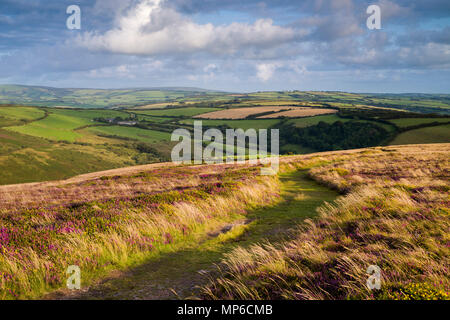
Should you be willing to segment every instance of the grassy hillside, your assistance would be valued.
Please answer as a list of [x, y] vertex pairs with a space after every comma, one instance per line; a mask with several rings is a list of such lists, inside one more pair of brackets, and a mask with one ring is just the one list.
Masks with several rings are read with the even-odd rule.
[[396, 125], [401, 128], [409, 127], [427, 124], [440, 123], [449, 123], [450, 119], [448, 118], [405, 118], [401, 119], [395, 119], [388, 121]]
[[[164, 161], [168, 159], [171, 149], [170, 134], [158, 131], [146, 130], [124, 126], [114, 126], [104, 127], [105, 124], [93, 121], [97, 118], [129, 117], [128, 113], [119, 111], [107, 110], [77, 110], [15, 106], [0, 106], [0, 184], [9, 184], [67, 178], [78, 174], [133, 165]], [[140, 142], [150, 145], [155, 149], [143, 148], [138, 144]]]
[[390, 144], [393, 145], [416, 144], [417, 143], [450, 143], [450, 124], [446, 124], [448, 125], [435, 126], [417, 129], [404, 132], [398, 135]]
[[[365, 299], [448, 298], [449, 284], [448, 272], [450, 252], [448, 246], [449, 211], [448, 200], [448, 179], [450, 144], [389, 147], [314, 154], [281, 158], [281, 170], [279, 176], [260, 176], [258, 165], [223, 165], [179, 166], [163, 164], [121, 169], [83, 176], [65, 181], [0, 187], [0, 271], [3, 279], [0, 297], [5, 298], [39, 297], [64, 286], [67, 265], [79, 265], [83, 271], [83, 287], [90, 286], [81, 293], [63, 291], [47, 297], [100, 298], [174, 298], [171, 287], [182, 297], [196, 295], [201, 298], [250, 299], [337, 299], [360, 298]], [[367, 267], [376, 264], [382, 269], [382, 290], [371, 291], [366, 287]], [[113, 271], [124, 269], [129, 271], [97, 284], [97, 280], [102, 279]], [[191, 289], [198, 285], [203, 286], [201, 291]], [[336, 200], [337, 193], [332, 188], [343, 194]]]
[[[286, 168], [297, 169], [312, 167], [308, 174], [311, 178], [345, 194], [333, 204], [323, 205], [318, 211], [319, 217], [299, 226], [293, 239], [281, 245], [269, 243], [255, 245], [247, 249], [238, 248], [226, 255], [221, 268], [222, 276], [203, 287], [202, 297], [209, 299], [393, 299], [409, 300], [449, 299], [450, 280], [448, 276], [450, 250], [448, 246], [448, 231], [450, 226], [448, 197], [449, 185], [449, 144], [444, 145], [422, 146], [368, 150], [351, 154], [331, 154], [313, 157], [294, 158], [285, 162]], [[371, 291], [365, 284], [368, 278], [366, 271], [371, 264], [381, 268], [381, 289]]]
[[79, 174], [84, 173], [132, 165], [138, 163], [132, 159], [139, 151], [126, 148], [120, 145], [84, 145], [54, 142], [39, 138], [1, 129], [0, 130], [0, 184], [12, 184], [26, 182], [32, 182], [66, 178]]

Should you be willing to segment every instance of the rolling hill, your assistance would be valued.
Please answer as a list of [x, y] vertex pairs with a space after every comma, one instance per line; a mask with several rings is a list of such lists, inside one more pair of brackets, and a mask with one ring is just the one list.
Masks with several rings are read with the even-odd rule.
[[[259, 176], [259, 165], [237, 164], [182, 166], [163, 164], [124, 168], [90, 174], [66, 180], [0, 187], [0, 273], [3, 279], [0, 297], [4, 299], [36, 298], [59, 299], [168, 299], [193, 297], [210, 299], [448, 299], [449, 281], [447, 269], [449, 265], [448, 229], [450, 225], [448, 195], [450, 144], [429, 144], [336, 151], [281, 158], [281, 170], [277, 176]], [[63, 288], [66, 282], [66, 269], [70, 264], [81, 267], [83, 291], [71, 291]], [[371, 291], [366, 285], [366, 270], [372, 264], [382, 269], [381, 290]]]
[[[450, 142], [449, 117], [444, 115], [415, 113], [394, 109], [355, 104], [305, 101], [285, 100], [297, 93], [285, 93], [281, 97], [260, 93], [254, 97], [249, 96], [222, 95], [190, 96], [171, 103], [154, 103], [141, 108], [70, 108], [0, 104], [0, 184], [10, 184], [68, 178], [74, 175], [120, 167], [168, 161], [173, 147], [176, 143], [171, 141], [171, 133], [177, 129], [194, 130], [194, 121], [202, 120], [203, 128], [216, 128], [224, 132], [228, 129], [280, 129], [280, 150], [282, 154], [303, 154], [320, 151], [359, 148], [378, 145]], [[296, 109], [308, 112], [286, 116], [284, 109]], [[329, 98], [330, 93], [311, 93], [307, 97], [314, 100], [316, 95]], [[199, 119], [219, 112], [224, 119]], [[349, 99], [349, 94], [345, 95], [341, 93], [338, 99]], [[323, 112], [333, 111], [332, 115], [319, 115]], [[39, 98], [40, 103], [45, 104], [45, 98]], [[240, 119], [229, 119], [238, 114]]]
[[105, 89], [56, 88], [37, 86], [11, 85], [0, 85], [0, 103], [9, 104], [22, 104], [40, 106], [49, 106], [53, 107], [57, 106], [83, 108], [112, 108], [137, 106], [145, 104], [161, 102], [198, 96], [213, 96], [219, 94], [224, 94], [215, 91], [203, 89], [178, 87], [156, 88]]
[[225, 103], [229, 106], [236, 107], [296, 105], [341, 108], [345, 107], [356, 108], [376, 107], [420, 113], [434, 113], [450, 115], [450, 94], [386, 94], [354, 93], [327, 91], [273, 91], [237, 94], [198, 88], [180, 87], [136, 88], [110, 89], [68, 88], [56, 88], [40, 86], [10, 85], [0, 85], [0, 104], [19, 104], [54, 107], [97, 108], [152, 108], [152, 106], [164, 106], [170, 104], [182, 106], [187, 103], [205, 103], [207, 107], [214, 103]]

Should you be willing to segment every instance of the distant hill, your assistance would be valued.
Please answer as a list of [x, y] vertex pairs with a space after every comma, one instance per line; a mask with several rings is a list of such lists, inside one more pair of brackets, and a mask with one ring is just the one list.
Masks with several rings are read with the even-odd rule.
[[114, 89], [98, 89], [76, 88], [56, 88], [41, 86], [7, 85], [0, 85], [0, 104], [21, 104], [43, 106], [59, 106], [83, 108], [106, 108], [138, 106], [144, 104], [171, 101], [178, 99], [189, 98], [206, 95], [211, 96], [225, 93], [200, 88], [176, 87], [140, 88]]
[[354, 93], [330, 91], [270, 91], [236, 94], [228, 92], [191, 87], [161, 87], [139, 88], [103, 89], [87, 88], [56, 88], [41, 86], [9, 85], [0, 85], [0, 104], [15, 104], [56, 107], [93, 108], [130, 108], [159, 103], [176, 103], [191, 102], [212, 103], [218, 101], [229, 102], [237, 106], [241, 103], [246, 103], [252, 106], [267, 102], [274, 104], [285, 101], [300, 102], [319, 104], [325, 107], [358, 107], [365, 106], [404, 110], [417, 113], [433, 113], [450, 115], [450, 94], [433, 94], [411, 93], [402, 94], [378, 93]]

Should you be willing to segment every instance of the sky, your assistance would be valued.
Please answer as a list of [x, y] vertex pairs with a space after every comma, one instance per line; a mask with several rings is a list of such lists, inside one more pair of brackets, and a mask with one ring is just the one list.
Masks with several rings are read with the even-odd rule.
[[[450, 0], [387, 0], [373, 1], [351, 0], [81, 0], [0, 0], [0, 84], [19, 84], [60, 87], [97, 88], [158, 87], [178, 86], [202, 88], [235, 92], [249, 92], [271, 90], [307, 90], [365, 92], [389, 92], [450, 93]], [[81, 11], [81, 29], [67, 29], [67, 7], [77, 4]], [[381, 29], [369, 29], [366, 22], [371, 15], [366, 12], [370, 4], [379, 6], [381, 14]]]

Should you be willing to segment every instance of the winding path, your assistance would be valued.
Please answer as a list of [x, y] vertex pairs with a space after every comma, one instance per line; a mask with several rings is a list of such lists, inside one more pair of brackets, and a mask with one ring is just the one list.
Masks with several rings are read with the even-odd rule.
[[[331, 202], [339, 195], [335, 192], [330, 190], [307, 178], [305, 170], [283, 174], [279, 177], [282, 183], [281, 201], [275, 205], [266, 207], [249, 212], [247, 222], [241, 221], [234, 225], [225, 226], [216, 234], [210, 234], [204, 237], [201, 241], [187, 245], [181, 250], [163, 255], [157, 260], [153, 260], [129, 271], [123, 272], [117, 272], [101, 282], [80, 292], [72, 293], [62, 292], [49, 295], [48, 299], [184, 299], [195, 296], [198, 291], [198, 287], [207, 283], [208, 279], [216, 277], [217, 265], [224, 258], [224, 254], [228, 253], [238, 246], [245, 247], [268, 240], [276, 244], [281, 244], [292, 236], [291, 230], [296, 224], [301, 223], [304, 219], [316, 216], [316, 208], [326, 201]], [[217, 241], [217, 235], [221, 232], [233, 232], [233, 228], [248, 222], [247, 231], [243, 234], [235, 236], [224, 242]]]

